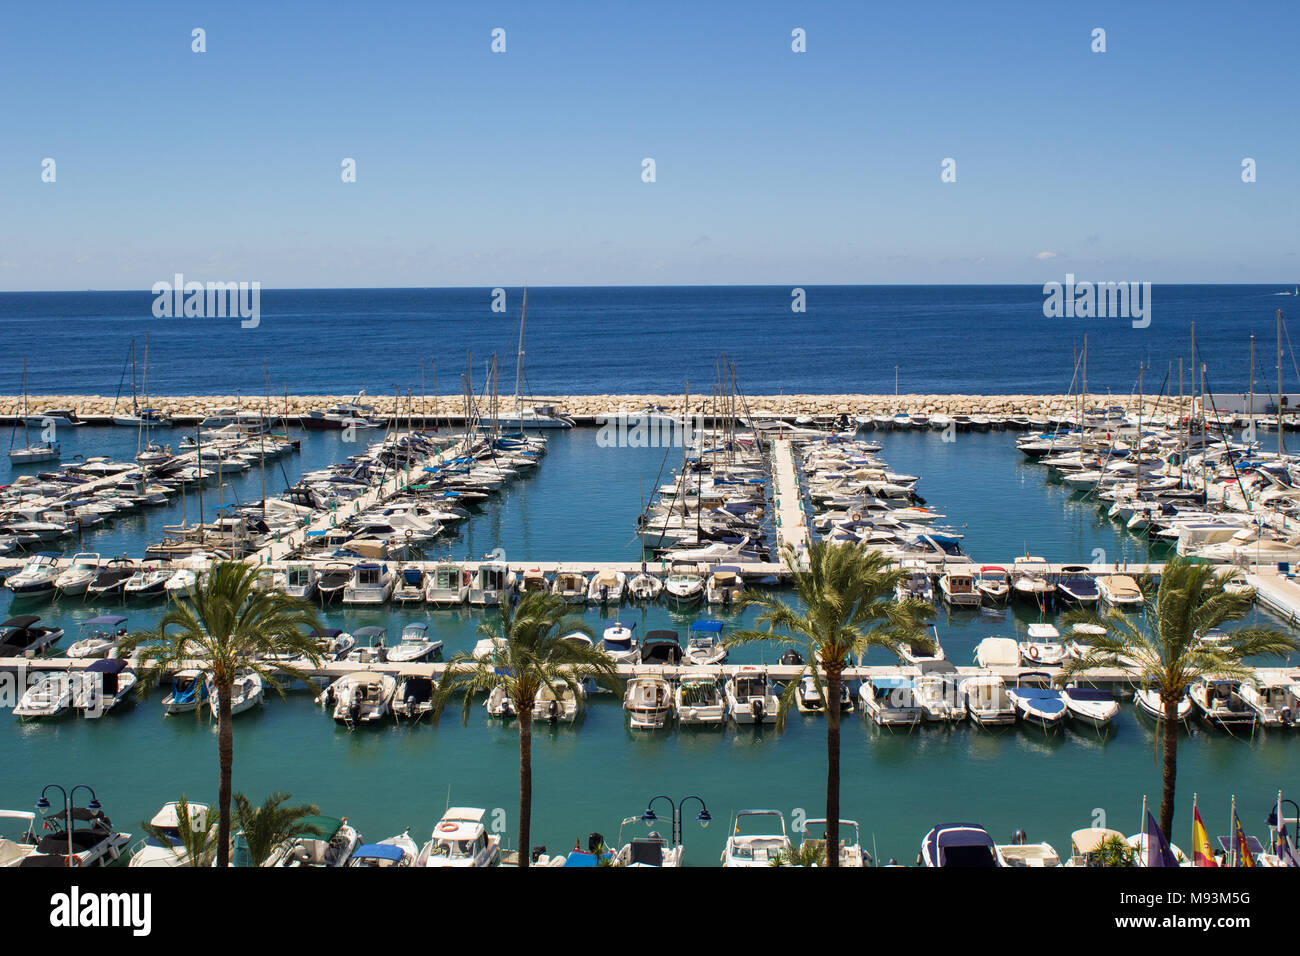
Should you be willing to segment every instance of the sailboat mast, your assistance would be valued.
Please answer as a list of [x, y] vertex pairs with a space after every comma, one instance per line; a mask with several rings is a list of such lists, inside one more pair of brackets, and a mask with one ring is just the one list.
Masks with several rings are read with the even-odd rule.
[[1255, 336], [1251, 334], [1250, 339], [1249, 404], [1248, 408], [1249, 424], [1249, 439], [1252, 444], [1255, 439], [1254, 387], [1255, 347]]
[[1278, 455], [1280, 459], [1284, 452], [1284, 445], [1282, 415], [1283, 400], [1282, 389], [1282, 352], [1281, 348], [1282, 336], [1282, 312], [1279, 308], [1276, 312], [1277, 359], [1278, 400], [1277, 407]]
[[525, 284], [523, 295], [517, 353], [515, 395], [516, 414], [520, 416], [520, 424], [522, 430], [521, 401], [521, 387], [524, 352], [523, 348], [526, 319], [526, 311], [528, 291]]

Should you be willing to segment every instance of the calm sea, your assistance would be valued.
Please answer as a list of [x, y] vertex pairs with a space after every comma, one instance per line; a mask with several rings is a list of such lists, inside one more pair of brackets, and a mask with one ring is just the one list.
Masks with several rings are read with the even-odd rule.
[[[1044, 318], [1041, 286], [975, 286], [807, 286], [805, 312], [794, 313], [788, 287], [530, 288], [525, 343], [526, 389], [536, 394], [666, 393], [707, 390], [716, 379], [719, 352], [726, 352], [746, 393], [889, 393], [897, 387], [904, 393], [1055, 393], [1069, 390], [1077, 351], [1088, 334], [1088, 382], [1092, 391], [1125, 394], [1135, 390], [1140, 366], [1147, 366], [1144, 390], [1178, 392], [1177, 361], [1183, 356], [1190, 381], [1191, 323], [1211, 389], [1245, 390], [1250, 376], [1250, 335], [1257, 335], [1256, 381], [1276, 387], [1275, 309], [1294, 319], [1295, 297], [1281, 295], [1282, 286], [1155, 286], [1149, 327], [1137, 330], [1127, 318]], [[150, 390], [154, 395], [265, 393], [268, 373], [273, 391], [307, 394], [421, 392], [421, 362], [427, 391], [458, 392], [468, 365], [480, 386], [489, 355], [500, 356], [502, 392], [512, 393], [522, 290], [507, 289], [505, 312], [492, 312], [492, 289], [267, 290], [262, 293], [260, 325], [244, 330], [237, 319], [154, 318], [149, 292], [0, 293], [0, 336], [6, 344], [0, 371], [0, 394], [21, 389], [21, 359], [27, 356], [32, 393], [112, 394], [131, 385], [126, 362], [134, 339], [141, 370], [145, 337], [149, 333]], [[1296, 367], [1284, 338], [1284, 377], [1295, 391]]]

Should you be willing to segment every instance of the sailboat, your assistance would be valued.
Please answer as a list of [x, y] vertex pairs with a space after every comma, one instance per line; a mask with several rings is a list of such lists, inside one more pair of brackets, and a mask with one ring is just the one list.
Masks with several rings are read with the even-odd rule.
[[32, 445], [28, 435], [28, 409], [27, 364], [25, 357], [23, 363], [23, 410], [24, 446], [16, 449], [13, 444], [17, 428], [17, 422], [11, 434], [11, 444], [8, 455], [13, 465], [27, 464], [58, 460], [61, 456], [60, 446], [58, 442], [50, 441], [40, 445]]
[[[119, 414], [117, 408], [121, 397], [122, 385], [121, 381], [111, 414], [113, 424], [128, 427], [139, 427], [146, 423], [161, 425], [167, 424], [166, 417], [156, 409], [139, 407], [139, 397], [137, 391], [136, 351], [134, 339], [132, 340], [130, 353], [127, 362], [131, 367], [132, 385], [131, 414]], [[125, 379], [126, 370], [124, 365], [122, 380]]]
[[513, 413], [497, 413], [494, 423], [499, 429], [548, 429], [557, 428], [568, 429], [573, 427], [574, 423], [570, 418], [561, 414], [555, 405], [535, 405], [528, 407], [523, 406], [524, 333], [526, 320], [527, 290], [525, 285], [523, 297], [517, 353], [515, 394], [514, 394], [515, 406]]

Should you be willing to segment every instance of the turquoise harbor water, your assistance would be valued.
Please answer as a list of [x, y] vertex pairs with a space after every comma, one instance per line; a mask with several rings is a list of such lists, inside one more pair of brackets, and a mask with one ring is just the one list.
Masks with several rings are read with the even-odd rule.
[[[1070, 730], [1053, 738], [1015, 726], [997, 734], [965, 727], [890, 734], [856, 715], [844, 724], [843, 812], [862, 823], [864, 839], [882, 860], [914, 861], [920, 838], [936, 821], [978, 820], [1002, 841], [1018, 828], [1065, 851], [1071, 830], [1100, 821], [1128, 833], [1137, 832], [1143, 793], [1158, 800], [1159, 772], [1152, 749], [1154, 728], [1127, 706], [1108, 739]], [[623, 817], [638, 815], [653, 794], [701, 794], [717, 822], [707, 830], [686, 824], [687, 863], [716, 865], [734, 809], [763, 806], [820, 817], [825, 775], [823, 719], [792, 714], [784, 735], [771, 728], [631, 733], [617, 699], [596, 697], [577, 726], [539, 729], [534, 747], [534, 842], [562, 852], [595, 830], [614, 841]], [[439, 725], [393, 726], [350, 732], [330, 721], [302, 690], [236, 718], [234, 785], [255, 800], [276, 789], [350, 818], [369, 839], [382, 839], [407, 828], [424, 840], [448, 802], [503, 809], [511, 846], [517, 805], [517, 736], [512, 725], [489, 722], [479, 704], [463, 726], [458, 708]], [[980, 562], [1005, 563], [1027, 550], [1051, 559], [1144, 559], [1146, 546], [1018, 453], [1012, 433], [989, 432], [945, 443], [933, 433], [876, 434], [893, 469], [923, 476], [920, 492], [966, 532], [965, 550]], [[133, 831], [167, 799], [216, 797], [215, 731], [210, 723], [190, 717], [163, 718], [156, 693], [99, 721], [76, 719], [25, 725], [0, 712], [0, 806], [28, 809], [46, 783], [91, 783], [116, 823]], [[594, 429], [551, 435], [550, 451], [534, 474], [509, 486], [430, 554], [478, 555], [500, 545], [511, 561], [636, 559], [633, 525], [643, 496], [680, 460], [680, 450], [642, 449], [598, 448]], [[1180, 748], [1179, 802], [1174, 841], [1187, 847], [1193, 790], [1212, 834], [1224, 831], [1233, 793], [1247, 830], [1259, 834], [1277, 788], [1293, 791], [1296, 735], [1277, 731], [1241, 740], [1195, 728]], [[471, 647], [482, 612], [422, 610], [325, 613], [328, 623], [350, 629], [379, 622], [394, 636], [407, 621], [425, 620], [451, 653]], [[105, 555], [138, 554], [184, 513], [193, 520], [197, 503], [193, 496], [87, 535], [82, 547]], [[967, 664], [980, 638], [1023, 631], [1030, 619], [1018, 611], [1001, 617], [940, 611], [937, 627], [950, 660]], [[274, 494], [302, 472], [356, 451], [331, 434], [305, 437], [301, 452], [267, 468], [267, 489]], [[75, 454], [134, 455], [136, 437], [129, 429], [86, 428], [62, 433], [65, 461]], [[583, 615], [595, 632], [614, 618], [685, 632], [691, 618], [654, 606]], [[72, 641], [78, 621], [121, 608], [72, 600], [19, 607], [66, 628]], [[256, 468], [226, 482], [224, 500], [257, 500], [262, 473]], [[127, 605], [133, 628], [156, 622], [161, 604]], [[732, 660], [775, 660], [773, 649], [747, 648]], [[205, 510], [217, 505], [216, 489], [205, 490]]]

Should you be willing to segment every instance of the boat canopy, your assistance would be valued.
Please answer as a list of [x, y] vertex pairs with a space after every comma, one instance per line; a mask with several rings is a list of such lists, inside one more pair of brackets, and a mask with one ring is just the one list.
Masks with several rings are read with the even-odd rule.
[[109, 658], [94, 661], [86, 670], [90, 672], [106, 674], [116, 674], [120, 673], [127, 668], [128, 662], [123, 659]]
[[313, 632], [312, 637], [320, 637], [335, 638], [343, 633], [342, 629], [334, 628], [324, 628]]
[[1110, 691], [1094, 688], [1082, 688], [1072, 687], [1067, 689], [1070, 698], [1077, 701], [1110, 702], [1114, 700], [1114, 696]]
[[652, 630], [647, 633], [644, 639], [646, 643], [657, 642], [670, 642], [676, 644], [680, 643], [679, 636], [676, 631], [668, 630]]
[[316, 839], [327, 841], [337, 834], [344, 824], [344, 819], [318, 815], [304, 817], [300, 822], [303, 829], [308, 835], [312, 830], [317, 831]]
[[716, 633], [721, 633], [724, 626], [723, 622], [718, 620], [703, 620], [694, 622], [690, 626], [690, 631], [695, 632], [695, 631]]
[[984, 828], [976, 824], [955, 823], [937, 826], [928, 833], [925, 842], [931, 859], [940, 867], [993, 867], [997, 866], [994, 841]]
[[352, 855], [352, 859], [374, 859], [395, 862], [399, 862], [405, 854], [401, 848], [391, 844], [367, 844], [358, 848]]
[[359, 640], [369, 638], [382, 637], [386, 635], [386, 628], [379, 626], [367, 626], [357, 629], [354, 633], [354, 637]]
[[34, 625], [40, 620], [39, 616], [33, 615], [20, 615], [7, 620], [0, 626], [22, 630], [29, 628]]

